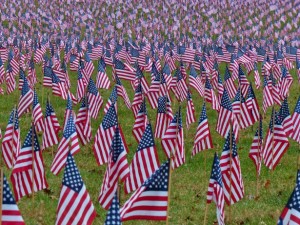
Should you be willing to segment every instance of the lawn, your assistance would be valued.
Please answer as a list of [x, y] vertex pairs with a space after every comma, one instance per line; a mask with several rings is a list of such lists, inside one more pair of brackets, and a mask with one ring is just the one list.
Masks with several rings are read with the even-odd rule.
[[[297, 158], [299, 154], [299, 147], [295, 141], [290, 140], [290, 147], [275, 170], [271, 172], [263, 164], [258, 186], [260, 196], [256, 196], [256, 175], [255, 166], [248, 156], [250, 146], [258, 123], [253, 126], [240, 132], [240, 139], [238, 144], [238, 152], [240, 157], [242, 174], [245, 188], [245, 198], [232, 206], [230, 221], [226, 224], [275, 224], [294, 187], [297, 169]], [[203, 224], [206, 201], [206, 196], [213, 156], [216, 151], [220, 157], [225, 140], [215, 131], [217, 120], [217, 113], [211, 109], [211, 105], [207, 103], [207, 112], [214, 145], [214, 149], [201, 152], [192, 158], [191, 154], [197, 125], [195, 122], [187, 132], [185, 122], [186, 107], [184, 102], [182, 106], [184, 128], [186, 163], [172, 173], [169, 218], [169, 224]], [[46, 175], [49, 186], [49, 191], [42, 191], [35, 193], [33, 197], [24, 197], [18, 204], [26, 224], [54, 224], [62, 181], [63, 171], [56, 177], [49, 171], [57, 146], [43, 151]], [[93, 224], [104, 224], [106, 211], [102, 209], [97, 200], [106, 166], [98, 166], [92, 150], [93, 138], [90, 144], [81, 148], [80, 152], [74, 158], [98, 214]], [[132, 134], [134, 119], [132, 112], [125, 105], [122, 98], [118, 97], [118, 114], [120, 123], [125, 135], [126, 141], [129, 149], [128, 162], [130, 162], [138, 144]], [[62, 126], [66, 102], [58, 97], [51, 95], [51, 89], [42, 87], [42, 74], [41, 65], [35, 65], [39, 82], [36, 87], [39, 100], [45, 113], [46, 100], [48, 93], [59, 121]], [[3, 135], [11, 112], [18, 99], [21, 91], [15, 90], [12, 94], [1, 96], [0, 101], [1, 112], [0, 117], [0, 125]], [[294, 80], [288, 100], [291, 114], [292, 113], [299, 95], [299, 86], [297, 82], [295, 70], [291, 70]], [[21, 141], [23, 143], [31, 123], [31, 113], [20, 117]], [[195, 107], [197, 121], [200, 115], [203, 99], [192, 89], [192, 96]], [[216, 205], [212, 204], [208, 206], [207, 224], [213, 224], [216, 220]], [[92, 132], [94, 136], [104, 116], [103, 105], [96, 120], [92, 119]], [[151, 109], [147, 103], [148, 116], [154, 130], [156, 115], [156, 110]], [[69, 72], [72, 86], [71, 90], [75, 95], [76, 89], [77, 72]], [[160, 144], [160, 140], [156, 138], [156, 144], [161, 164], [166, 159]], [[266, 133], [271, 114], [271, 108], [269, 108], [263, 123], [264, 138]], [[131, 101], [133, 100], [134, 92], [129, 82], [122, 80]], [[165, 222], [145, 221], [129, 221], [124, 224], [165, 224]], [[100, 90], [105, 105], [111, 91], [112, 86], [109, 90]], [[261, 107], [262, 105], [262, 88], [254, 91]], [[178, 105], [173, 94], [172, 96], [173, 102], [172, 107], [174, 113], [178, 109]], [[125, 196], [121, 188], [121, 206], [130, 196]], [[222, 75], [224, 74], [225, 64], [220, 64], [220, 70]], [[229, 207], [226, 206], [225, 218], [229, 216]], [[5, 169], [5, 174], [8, 178], [12, 172]], [[247, 78], [254, 83], [253, 73]], [[108, 66], [107, 71], [110, 78], [112, 70]], [[74, 110], [78, 112], [80, 104], [74, 106]], [[96, 68], [92, 77], [96, 80]], [[147, 79], [150, 80], [150, 75], [146, 74]], [[280, 106], [275, 106], [277, 111]], [[41, 133], [39, 139], [41, 145]]]

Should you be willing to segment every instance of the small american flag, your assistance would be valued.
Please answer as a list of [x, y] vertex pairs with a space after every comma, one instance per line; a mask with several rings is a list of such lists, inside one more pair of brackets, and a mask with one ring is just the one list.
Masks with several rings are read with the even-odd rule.
[[217, 207], [216, 209], [218, 222], [219, 225], [224, 225], [225, 223], [225, 218], [224, 203], [225, 205], [224, 198], [224, 194], [222, 178], [222, 177], [219, 158], [218, 157], [216, 152], [215, 154], [212, 169], [210, 178], [209, 183], [207, 195], [207, 203], [212, 203], [210, 202], [214, 201]]
[[103, 103], [103, 100], [99, 92], [98, 91], [94, 82], [91, 78], [89, 81], [87, 94], [88, 104], [89, 107], [87, 108], [90, 110], [90, 114], [92, 118], [96, 119], [99, 113], [99, 111]]
[[263, 94], [263, 111], [266, 112], [267, 108], [273, 105], [274, 103], [273, 96], [272, 98], [272, 93], [269, 86], [267, 82], [267, 79], [265, 75], [264, 77], [264, 81], [263, 85], [264, 83]]
[[226, 66], [224, 78], [224, 86], [228, 92], [228, 94], [230, 98], [230, 99], [234, 98], [237, 91], [237, 89], [234, 83], [234, 81], [230, 74], [228, 67]]
[[170, 111], [171, 109], [170, 103], [167, 96], [162, 96], [158, 98], [158, 105], [156, 121], [155, 132], [154, 136], [157, 138], [162, 138], [168, 126], [173, 118], [172, 111]]
[[20, 117], [26, 112], [30, 109], [29, 108], [33, 101], [33, 92], [29, 87], [27, 79], [25, 77], [24, 82], [24, 83], [22, 87], [21, 94], [18, 106], [18, 116]]
[[257, 174], [260, 175], [262, 158], [263, 144], [263, 137], [262, 122], [262, 118], [260, 115], [259, 125], [254, 136], [250, 149], [249, 153], [249, 157], [254, 163], [256, 167]]
[[95, 137], [95, 141], [93, 147], [94, 155], [98, 164], [99, 165], [103, 165], [103, 164], [108, 162], [108, 160], [109, 152], [117, 124], [117, 115], [115, 107], [115, 103], [112, 103], [103, 119], [103, 120], [98, 129]]
[[175, 115], [168, 127], [162, 138], [161, 144], [163, 149], [165, 153], [168, 158], [173, 158], [172, 163], [172, 168], [176, 168], [184, 164], [185, 162], [184, 142], [183, 137], [184, 139], [182, 125], [181, 109], [179, 109], [179, 110]]
[[144, 99], [140, 106], [140, 109], [135, 120], [135, 121], [132, 132], [137, 142], [139, 143], [147, 126], [148, 122], [148, 118], [147, 114], [146, 105], [145, 99]]
[[80, 101], [84, 95], [87, 84], [85, 80], [84, 78], [83, 80], [83, 77], [82, 72], [80, 67], [78, 67], [77, 76], [78, 74], [77, 79], [77, 88], [76, 97], [78, 101]]
[[270, 121], [269, 127], [265, 140], [265, 145], [263, 151], [263, 157], [265, 165], [270, 169], [274, 170], [277, 165], [282, 157], [289, 147], [289, 142], [282, 125], [275, 110], [273, 109]]
[[294, 126], [292, 122], [292, 118], [290, 114], [289, 109], [287, 98], [286, 97], [282, 103], [279, 113], [279, 119], [282, 125], [287, 137], [289, 137], [293, 132]]
[[153, 135], [151, 125], [149, 122], [142, 136], [137, 149], [136, 153], [134, 154], [132, 162], [129, 168], [129, 175], [125, 182], [125, 190], [126, 194], [136, 190], [138, 188], [158, 169], [159, 165], [158, 155], [156, 149]]
[[300, 209], [299, 211], [300, 205], [300, 172], [298, 169], [297, 174], [296, 185], [286, 205], [281, 214], [277, 223], [279, 225], [299, 224], [300, 222]]
[[121, 79], [132, 81], [134, 81], [136, 76], [136, 71], [130, 66], [117, 59], [115, 59], [114, 67], [115, 71], [115, 76], [118, 76], [120, 80]]
[[109, 98], [108, 99], [108, 100], [104, 108], [104, 113], [107, 113], [108, 110], [112, 104], [115, 104], [116, 110], [117, 112], [117, 99], [118, 97], [117, 92], [117, 88], [115, 84], [114, 88], [113, 88]]
[[210, 131], [208, 121], [206, 110], [206, 105], [207, 104], [203, 103], [202, 111], [200, 116], [196, 133], [195, 137], [193, 150], [192, 153], [193, 156], [202, 151], [206, 149], [212, 149], [213, 147], [213, 145]]
[[261, 85], [261, 82], [259, 72], [257, 67], [257, 63], [255, 63], [254, 66], [254, 76], [256, 89], [259, 89]]
[[259, 120], [260, 116], [259, 107], [258, 103], [256, 99], [255, 94], [253, 90], [251, 83], [248, 89], [248, 93], [247, 95], [246, 102], [247, 106], [251, 113], [255, 122]]
[[224, 184], [224, 188], [225, 200], [228, 205], [234, 204], [240, 200], [244, 197], [244, 186], [241, 171], [240, 162], [237, 150], [236, 140], [234, 136], [233, 131], [228, 132], [224, 147], [222, 153], [220, 163], [222, 174], [222, 179]]
[[282, 76], [280, 82], [280, 90], [279, 95], [280, 93], [281, 98], [286, 98], [289, 94], [290, 88], [293, 82], [293, 78], [289, 73], [286, 67], [282, 66]]
[[36, 91], [34, 90], [33, 104], [32, 115], [35, 127], [37, 132], [45, 131], [44, 130], [44, 124], [42, 110], [40, 104], [38, 100], [38, 97]]
[[204, 88], [200, 78], [197, 74], [195, 69], [193, 65], [190, 66], [189, 81], [189, 85], [195, 89], [199, 94], [202, 98], [204, 95]]
[[111, 83], [106, 73], [105, 69], [102, 65], [101, 62], [98, 62], [98, 70], [96, 82], [96, 87], [99, 88], [109, 89]]
[[106, 219], [104, 225], [122, 225], [120, 214], [120, 205], [119, 200], [116, 192], [115, 194], [111, 204], [108, 213], [107, 211]]
[[22, 90], [22, 85], [23, 87], [25, 76], [26, 78], [24, 70], [22, 69], [20, 69], [19, 76], [19, 84], [18, 89], [21, 90]]
[[3, 187], [2, 200], [2, 204], [1, 209], [2, 207], [2, 214], [1, 212], [2, 218], [2, 224], [5, 225], [25, 225], [25, 223], [20, 212], [17, 204], [16, 203], [12, 193], [5, 175], [3, 173], [3, 178], [1, 186]]
[[195, 110], [190, 91], [188, 89], [187, 98], [187, 106], [186, 119], [186, 123], [187, 129], [189, 129], [191, 124], [195, 122], [196, 122], [195, 115]]
[[52, 76], [52, 91], [53, 95], [55, 95], [61, 97], [63, 99], [67, 99], [68, 96], [66, 88], [64, 83], [62, 82], [61, 81], [55, 73], [53, 71]]
[[11, 179], [15, 196], [17, 202], [23, 197], [30, 194], [44, 189], [48, 187], [45, 175], [43, 158], [42, 156], [42, 152], [39, 145], [38, 138], [33, 125], [28, 132], [23, 145], [18, 156], [17, 156], [11, 176]]
[[63, 136], [60, 142], [58, 147], [57, 152], [51, 166], [51, 172], [55, 175], [57, 175], [61, 170], [65, 164], [68, 156], [69, 152], [73, 155], [79, 152], [80, 148], [75, 125], [74, 122], [73, 113], [71, 112], [68, 118], [68, 120], [66, 126], [64, 130]]
[[48, 87], [52, 87], [52, 68], [49, 66], [47, 64], [44, 68], [43, 72], [44, 72], [43, 82], [43, 86]]
[[[122, 221], [133, 220], [167, 220], [168, 200], [168, 196], [169, 176], [170, 164], [168, 160], [158, 169], [144, 182], [142, 186], [135, 191], [131, 197], [127, 200], [123, 206], [120, 211]], [[144, 200], [147, 199], [147, 201]]]
[[83, 72], [85, 79], [86, 77], [86, 81], [88, 81], [91, 77], [92, 74], [94, 70], [94, 66], [93, 63], [90, 58], [88, 54], [86, 53], [88, 52], [85, 52], [84, 61], [84, 68], [82, 70], [82, 74]]
[[127, 106], [130, 110], [131, 106], [130, 100], [127, 94], [126, 90], [122, 84], [118, 76], [115, 77], [117, 90], [117, 95], [123, 98], [126, 106]]
[[8, 169], [12, 168], [13, 160], [14, 157], [13, 152], [12, 146], [13, 144], [14, 123], [15, 117], [15, 109], [13, 109], [10, 115], [8, 123], [6, 129], [4, 137], [2, 141], [2, 153], [4, 161]]
[[117, 190], [119, 178], [121, 181], [125, 181], [129, 174], [129, 168], [126, 156], [127, 154], [125, 146], [121, 136], [118, 126], [115, 131], [114, 138], [110, 150], [107, 169], [106, 170], [103, 181], [98, 200], [100, 204], [104, 209], [108, 209], [110, 205]]
[[92, 224], [96, 216], [96, 212], [93, 204], [81, 177], [71, 152], [69, 152], [66, 160], [66, 164], [63, 178], [61, 191], [56, 215], [56, 225], [63, 224], [69, 225], [74, 224], [84, 224], [88, 225]]
[[294, 127], [294, 129], [292, 133], [290, 134], [290, 138], [291, 138], [300, 144], [300, 98], [299, 96], [297, 103], [295, 107], [294, 112], [292, 116], [292, 123]]
[[87, 98], [83, 96], [81, 106], [78, 112], [75, 125], [76, 125], [76, 130], [78, 134], [78, 136], [82, 144], [82, 145], [86, 145], [91, 139], [91, 121], [88, 108]]
[[42, 138], [42, 143], [43, 141], [42, 147], [43, 145], [42, 149], [45, 149], [52, 146], [56, 144], [58, 144], [59, 140], [58, 137], [58, 133], [60, 129], [60, 125], [57, 118], [53, 108], [49, 101], [50, 100], [47, 100], [46, 107], [46, 109], [44, 121], [44, 127], [45, 127]]
[[137, 116], [140, 109], [140, 107], [143, 101], [143, 88], [141, 83], [140, 83], [136, 86], [135, 91], [135, 93], [134, 98], [132, 104], [132, 110], [135, 118], [135, 120]]

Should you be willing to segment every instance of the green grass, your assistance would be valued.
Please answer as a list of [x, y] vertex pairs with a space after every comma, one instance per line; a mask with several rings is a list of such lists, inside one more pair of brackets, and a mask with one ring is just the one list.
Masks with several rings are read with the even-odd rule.
[[[259, 197], [255, 199], [256, 191], [256, 173], [254, 164], [248, 157], [248, 153], [257, 124], [252, 128], [240, 131], [240, 139], [238, 146], [245, 189], [245, 198], [231, 207], [231, 220], [226, 224], [275, 224], [294, 187], [297, 167], [298, 146], [295, 141], [290, 141], [290, 147], [275, 170], [271, 172], [263, 165], [259, 185]], [[193, 124], [188, 132], [184, 126], [186, 164], [172, 172], [171, 184], [169, 224], [203, 224], [204, 215], [206, 204], [206, 195], [214, 151], [220, 155], [225, 141], [215, 130], [217, 119], [217, 113], [207, 104], [208, 118], [213, 139], [214, 149], [202, 152], [191, 158], [191, 154], [197, 123]], [[52, 149], [48, 149], [43, 152], [45, 164], [46, 177], [51, 191], [46, 192], [42, 191], [35, 193], [34, 198], [24, 197], [18, 204], [26, 224], [55, 224], [56, 210], [60, 193], [63, 171], [58, 176], [54, 176], [49, 170], [53, 159], [52, 151], [56, 152], [57, 146]], [[98, 214], [93, 224], [104, 224], [106, 211], [102, 209], [97, 200], [106, 166], [97, 166], [92, 149], [93, 139], [90, 144], [81, 148], [80, 152], [75, 157], [76, 163]], [[124, 105], [123, 101], [119, 96], [118, 101], [118, 115], [129, 149], [128, 161], [130, 162], [137, 147], [137, 143], [132, 134], [134, 119], [132, 112]], [[37, 64], [36, 69], [40, 83], [36, 87], [42, 108], [44, 113], [46, 101], [46, 97], [48, 93], [61, 125], [62, 125], [66, 101], [52, 95], [50, 90], [41, 86], [42, 77], [41, 66]], [[1, 112], [0, 117], [0, 123], [3, 133], [7, 124], [10, 112], [17, 103], [20, 92], [16, 90], [10, 95], [0, 97]], [[291, 112], [293, 111], [299, 94], [299, 86], [296, 80], [295, 70], [290, 71], [294, 78], [294, 82], [291, 88], [288, 100]], [[20, 119], [21, 135], [22, 144], [30, 126], [31, 115], [27, 114]], [[203, 101], [193, 89], [192, 91], [197, 121], [200, 115]], [[207, 224], [212, 224], [216, 219], [216, 210], [214, 204], [208, 205]], [[96, 120], [92, 119], [92, 132], [94, 136], [103, 118], [104, 114], [102, 106], [99, 116]], [[148, 113], [153, 130], [155, 126], [156, 112], [147, 104]], [[75, 94], [77, 76], [76, 72], [69, 72], [72, 85], [71, 90]], [[124, 224], [165, 224], [165, 222], [143, 221], [129, 221]], [[129, 82], [122, 81], [132, 102], [134, 93]], [[156, 143], [161, 163], [167, 159], [161, 149], [160, 142], [157, 138]], [[112, 90], [100, 90], [105, 104]], [[270, 108], [263, 123], [265, 135], [270, 118]], [[259, 104], [262, 105], [262, 89], [255, 91]], [[121, 205], [129, 198], [121, 190]], [[224, 74], [225, 64], [220, 64], [221, 74]], [[230, 207], [226, 206], [225, 216], [228, 217]], [[185, 121], [185, 103], [183, 103], [183, 121]], [[5, 169], [5, 174], [8, 178], [12, 172]], [[111, 68], [107, 68], [107, 72], [111, 79]], [[74, 110], [78, 113], [79, 105], [74, 106]], [[248, 77], [254, 84], [252, 74]], [[266, 180], [270, 180], [270, 185], [265, 185]], [[173, 113], [177, 110], [173, 103]], [[93, 75], [94, 81], [96, 76], [96, 70]], [[148, 80], [150, 74], [146, 74]], [[41, 145], [41, 134], [39, 138]]]

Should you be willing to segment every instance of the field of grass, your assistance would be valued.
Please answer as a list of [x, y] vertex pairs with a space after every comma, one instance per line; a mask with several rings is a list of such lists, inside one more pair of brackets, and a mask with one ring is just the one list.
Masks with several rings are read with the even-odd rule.
[[[299, 151], [297, 143], [291, 140], [289, 149], [275, 170], [271, 173], [263, 164], [259, 185], [259, 196], [256, 198], [256, 173], [254, 164], [248, 157], [250, 145], [257, 126], [257, 122], [253, 127], [241, 131], [238, 146], [238, 151], [241, 163], [241, 168], [245, 189], [245, 198], [231, 207], [231, 217], [227, 224], [275, 224], [294, 187], [297, 169], [297, 158]], [[203, 224], [206, 201], [206, 195], [214, 152], [220, 156], [225, 140], [215, 130], [217, 119], [217, 113], [207, 104], [208, 117], [213, 139], [214, 149], [205, 151], [191, 158], [191, 154], [197, 123], [194, 123], [188, 131], [184, 125], [186, 164], [172, 172], [169, 218], [169, 224]], [[43, 153], [46, 175], [50, 191], [42, 191], [35, 193], [34, 198], [24, 197], [18, 204], [26, 224], [35, 224], [46, 225], [55, 223], [56, 212], [62, 181], [63, 171], [56, 177], [49, 171], [53, 158], [53, 151], [56, 152], [57, 146], [52, 149], [47, 149]], [[93, 139], [90, 144], [81, 148], [80, 152], [75, 156], [75, 160], [98, 214], [93, 224], [104, 224], [106, 211], [102, 209], [97, 200], [103, 177], [106, 167], [98, 167], [92, 151]], [[129, 149], [128, 162], [130, 162], [138, 144], [132, 134], [134, 119], [132, 112], [125, 106], [123, 100], [119, 96], [118, 101], [118, 115]], [[39, 100], [45, 113], [46, 97], [48, 93], [61, 125], [62, 125], [66, 101], [52, 95], [50, 89], [42, 88], [42, 73], [40, 65], [35, 65], [39, 81], [37, 88]], [[17, 102], [20, 91], [16, 90], [10, 95], [0, 96], [0, 105], [1, 109], [0, 120], [0, 125], [3, 134], [11, 111]], [[288, 101], [292, 114], [299, 94], [299, 87], [294, 70], [290, 71], [294, 78]], [[31, 113], [20, 117], [21, 138], [22, 144], [29, 128], [31, 120]], [[193, 89], [192, 95], [196, 111], [196, 118], [199, 118], [203, 101]], [[216, 213], [215, 204], [208, 206], [207, 224], [213, 224], [216, 220]], [[92, 121], [92, 132], [94, 136], [104, 115], [102, 106], [98, 119]], [[155, 224], [165, 224], [165, 222], [145, 221], [130, 221], [124, 223], [133, 225], [142, 224], [148, 225]], [[148, 115], [154, 129], [156, 116], [156, 112], [147, 104]], [[161, 163], [167, 159], [161, 148], [160, 140], [156, 139], [156, 144]], [[264, 137], [267, 130], [272, 109], [268, 109], [263, 125]], [[77, 72], [69, 72], [72, 85], [71, 90], [75, 94]], [[134, 93], [129, 82], [122, 81], [132, 102]], [[112, 90], [100, 90], [105, 104]], [[255, 91], [259, 104], [262, 105], [262, 89]], [[121, 205], [130, 197], [121, 192]], [[183, 118], [185, 122], [185, 103], [182, 103]], [[226, 206], [225, 218], [229, 216], [229, 207]], [[5, 174], [8, 178], [12, 172], [5, 169]], [[220, 69], [223, 76], [225, 65], [221, 64]], [[107, 73], [111, 79], [111, 68], [107, 68]], [[78, 111], [80, 104], [74, 106], [74, 111]], [[173, 105], [173, 113], [177, 110], [178, 105]], [[252, 73], [248, 78], [253, 82]], [[94, 81], [96, 76], [96, 69], [93, 75]], [[41, 145], [41, 135], [39, 135], [40, 145]], [[151, 77], [146, 73], [147, 79]]]

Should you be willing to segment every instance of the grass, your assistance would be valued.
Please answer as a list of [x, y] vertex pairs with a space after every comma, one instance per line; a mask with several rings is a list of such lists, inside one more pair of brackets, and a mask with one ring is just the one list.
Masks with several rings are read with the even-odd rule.
[[[297, 167], [298, 147], [297, 143], [291, 140], [289, 149], [275, 170], [271, 172], [263, 165], [259, 185], [259, 197], [255, 198], [256, 192], [256, 173], [254, 164], [248, 157], [248, 153], [257, 123], [253, 127], [241, 131], [238, 146], [245, 189], [245, 198], [231, 207], [231, 220], [226, 224], [275, 224], [294, 187]], [[191, 158], [191, 154], [197, 123], [194, 123], [188, 131], [184, 125], [186, 164], [175, 170], [172, 174], [170, 201], [170, 224], [203, 224], [206, 201], [206, 195], [214, 151], [220, 155], [225, 141], [215, 130], [217, 119], [217, 113], [207, 104], [208, 118], [213, 139], [214, 149], [202, 152]], [[26, 224], [54, 224], [61, 186], [63, 171], [56, 177], [49, 171], [53, 158], [52, 151], [56, 152], [57, 146], [52, 149], [47, 149], [43, 153], [46, 175], [50, 191], [46, 192], [42, 191], [35, 193], [34, 198], [26, 197], [20, 200], [18, 204]], [[102, 209], [97, 200], [106, 166], [98, 167], [92, 151], [93, 140], [89, 144], [81, 148], [80, 152], [74, 158], [98, 214], [93, 224], [104, 224], [106, 211]], [[118, 115], [129, 149], [128, 161], [130, 162], [138, 145], [132, 134], [134, 119], [132, 112], [125, 106], [122, 99], [118, 97]], [[58, 117], [59, 122], [62, 126], [66, 101], [52, 95], [50, 90], [41, 86], [42, 76], [41, 65], [35, 65], [39, 81], [36, 87], [44, 114], [47, 93], [50, 93], [51, 102]], [[0, 117], [0, 123], [3, 133], [7, 124], [10, 112], [18, 101], [20, 91], [16, 90], [11, 94], [0, 97], [1, 112]], [[288, 100], [291, 113], [293, 112], [299, 93], [299, 85], [296, 79], [296, 71], [292, 70], [294, 81], [290, 91], [290, 95]], [[31, 114], [20, 117], [21, 138], [22, 144], [30, 126]], [[192, 95], [196, 111], [196, 118], [199, 118], [203, 101], [193, 89]], [[216, 220], [216, 213], [215, 204], [208, 205], [207, 224], [213, 224]], [[92, 132], [94, 136], [103, 118], [104, 114], [102, 106], [99, 116], [96, 120], [92, 119]], [[166, 222], [144, 221], [130, 221], [125, 224], [138, 225], [164, 224]], [[147, 104], [148, 114], [154, 130], [155, 125], [156, 112]], [[72, 84], [71, 91], [75, 94], [77, 73], [68, 71]], [[161, 148], [160, 142], [157, 138], [156, 143], [160, 162], [164, 162], [166, 158]], [[132, 102], [134, 93], [129, 82], [122, 81]], [[105, 105], [111, 90], [100, 90]], [[265, 135], [270, 118], [270, 108], [263, 123]], [[259, 103], [262, 106], [262, 89], [254, 90]], [[121, 191], [121, 205], [129, 198]], [[221, 74], [224, 74], [225, 64], [220, 65]], [[183, 121], [185, 121], [185, 103], [183, 103]], [[12, 172], [5, 169], [5, 174], [8, 178]], [[111, 68], [107, 67], [107, 73], [111, 79]], [[80, 107], [78, 103], [73, 109], [77, 112]], [[228, 206], [226, 206], [225, 217], [229, 214]], [[252, 74], [247, 78], [254, 83]], [[95, 81], [96, 71], [93, 72], [93, 78]], [[173, 113], [177, 110], [173, 104]], [[270, 179], [270, 185], [265, 183]], [[146, 73], [147, 79], [151, 77]], [[41, 134], [39, 138], [41, 145]]]

